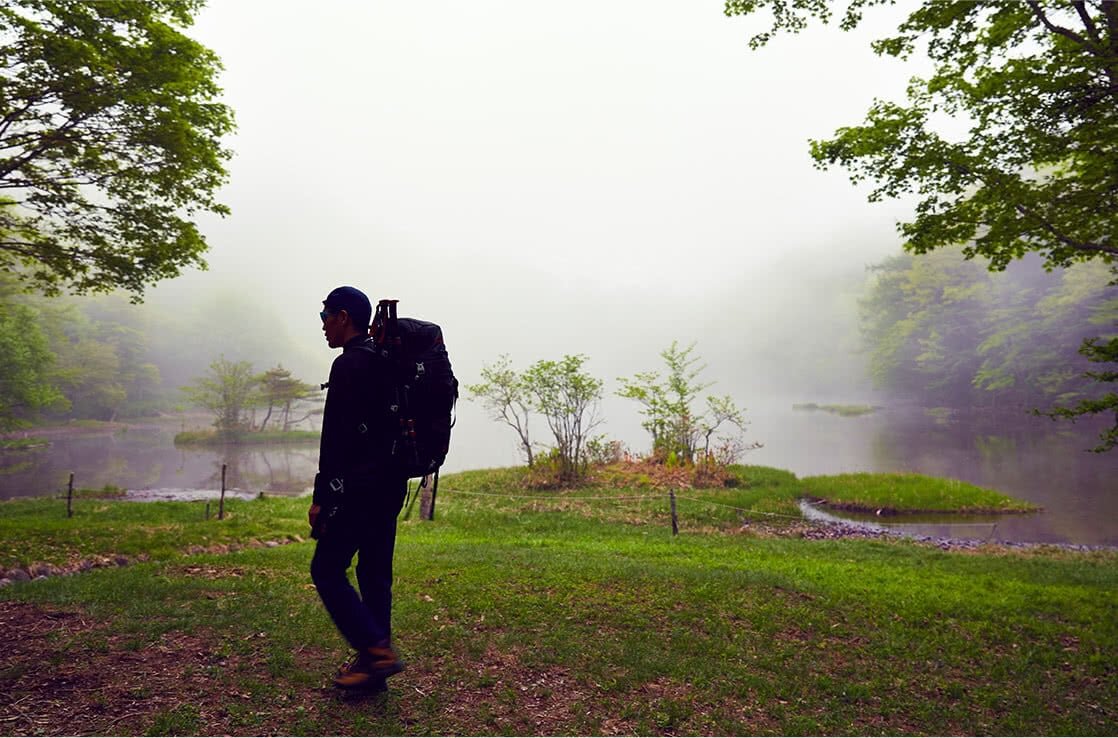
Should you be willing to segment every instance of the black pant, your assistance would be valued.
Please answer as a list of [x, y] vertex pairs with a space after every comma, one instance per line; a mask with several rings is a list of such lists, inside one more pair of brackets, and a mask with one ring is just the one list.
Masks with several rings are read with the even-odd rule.
[[[326, 531], [319, 538], [310, 567], [311, 577], [326, 609], [340, 632], [355, 650], [363, 650], [369, 647], [390, 645], [391, 639], [392, 566], [397, 519], [407, 491], [407, 480], [379, 481], [346, 489], [347, 505], [331, 519]], [[356, 553], [358, 557], [356, 573], [360, 597], [350, 583], [346, 573]]]

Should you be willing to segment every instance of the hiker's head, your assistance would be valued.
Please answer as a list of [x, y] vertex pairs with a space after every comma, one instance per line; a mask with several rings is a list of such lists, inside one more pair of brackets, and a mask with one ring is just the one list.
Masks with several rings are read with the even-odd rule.
[[331, 291], [323, 301], [324, 308], [320, 315], [323, 321], [323, 331], [331, 348], [341, 347], [354, 336], [367, 334], [372, 312], [369, 300], [363, 292], [351, 286], [341, 286]]

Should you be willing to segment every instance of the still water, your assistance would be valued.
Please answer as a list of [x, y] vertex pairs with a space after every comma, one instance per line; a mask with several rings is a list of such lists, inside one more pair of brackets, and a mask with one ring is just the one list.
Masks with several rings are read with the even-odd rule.
[[1099, 424], [1058, 422], [1024, 413], [996, 418], [934, 418], [917, 408], [893, 408], [858, 417], [842, 417], [819, 411], [783, 411], [768, 407], [755, 414], [751, 430], [766, 446], [749, 454], [746, 462], [788, 469], [801, 476], [855, 472], [910, 472], [962, 480], [1041, 505], [1042, 513], [960, 518], [878, 518], [874, 521], [919, 535], [1029, 542], [1118, 545], [1118, 449], [1100, 455], [1084, 450], [1098, 445]]
[[[1026, 415], [991, 421], [933, 418], [918, 410], [894, 408], [859, 417], [841, 417], [827, 413], [792, 410], [790, 403], [774, 403], [767, 407], [751, 407], [749, 437], [764, 442], [764, 447], [749, 453], [744, 462], [787, 469], [801, 476], [859, 471], [907, 471], [958, 479], [998, 490], [1043, 506], [1043, 513], [977, 519], [925, 521], [905, 528], [919, 535], [1118, 546], [1118, 450], [1103, 455], [1083, 451], [1096, 444], [1098, 426], [1072, 425]], [[216, 448], [175, 448], [172, 429], [144, 425], [122, 431], [52, 438], [49, 446], [26, 451], [0, 453], [0, 498], [57, 494], [65, 490], [70, 472], [74, 472], [76, 487], [120, 486], [137, 498], [195, 498], [215, 495], [220, 486], [222, 465], [226, 464], [226, 486], [236, 494], [302, 494], [310, 488], [317, 467], [318, 443]], [[513, 464], [516, 456], [505, 457], [509, 439], [498, 425], [460, 422], [446, 471]], [[877, 521], [892, 525], [900, 520]]]

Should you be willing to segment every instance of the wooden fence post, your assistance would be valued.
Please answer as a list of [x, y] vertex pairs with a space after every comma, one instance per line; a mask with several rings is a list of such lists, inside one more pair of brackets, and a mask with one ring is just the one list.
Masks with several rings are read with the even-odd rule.
[[74, 474], [72, 471], [69, 476], [67, 499], [67, 517], [72, 519], [72, 500], [73, 496]]
[[670, 497], [671, 519], [673, 536], [678, 535], [678, 522], [676, 500], [674, 490], [670, 490], [669, 493]]
[[226, 465], [224, 462], [222, 466], [221, 483], [221, 489], [218, 515], [218, 519], [222, 521], [224, 514], [224, 500], [226, 488]]
[[433, 489], [431, 484], [432, 476], [427, 474], [421, 481], [417, 491], [420, 507], [420, 519], [426, 521], [433, 520], [434, 512], [434, 502]]

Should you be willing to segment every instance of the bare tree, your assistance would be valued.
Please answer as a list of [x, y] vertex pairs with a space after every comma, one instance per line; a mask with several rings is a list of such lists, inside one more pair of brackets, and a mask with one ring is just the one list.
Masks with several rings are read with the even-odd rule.
[[511, 366], [511, 362], [507, 354], [502, 354], [493, 365], [483, 365], [481, 372], [483, 382], [466, 386], [472, 399], [480, 400], [490, 412], [493, 419], [504, 423], [515, 430], [520, 440], [521, 449], [529, 466], [534, 465], [534, 455], [529, 432], [530, 396], [521, 376]]

